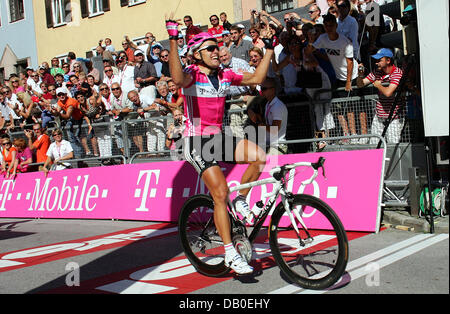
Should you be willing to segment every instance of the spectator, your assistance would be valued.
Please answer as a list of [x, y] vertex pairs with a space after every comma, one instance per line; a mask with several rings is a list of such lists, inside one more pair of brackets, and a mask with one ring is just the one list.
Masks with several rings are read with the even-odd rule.
[[53, 59], [52, 57], [51, 63], [52, 67], [50, 69], [50, 74], [54, 77], [57, 73], [64, 75], [64, 70], [60, 67], [60, 63], [58, 58], [54, 57]]
[[136, 89], [134, 81], [134, 76], [135, 66], [129, 63], [128, 60], [127, 56], [125, 52], [121, 51], [118, 55], [116, 62], [118, 69], [119, 84], [124, 94], [127, 95], [129, 91]]
[[25, 87], [24, 87], [22, 82], [21, 82], [20, 78], [16, 77], [12, 77], [9, 82], [9, 86], [13, 93], [14, 94], [16, 94], [20, 92], [24, 92], [25, 91]]
[[91, 157], [92, 153], [87, 143], [87, 139], [91, 140], [90, 141], [94, 156], [97, 157], [99, 156], [98, 149], [98, 144], [97, 139], [95, 135], [95, 130], [92, 126], [93, 123], [103, 122], [101, 115], [102, 111], [102, 105], [101, 98], [96, 96], [87, 97], [82, 93], [78, 92], [76, 95], [76, 99], [80, 105], [80, 109], [82, 113], [89, 121], [86, 133], [86, 128], [83, 128], [82, 132], [80, 135], [81, 139], [81, 143], [84, 149], [86, 157]]
[[161, 77], [166, 77], [166, 78], [170, 77], [170, 66], [168, 60], [169, 62], [169, 50], [165, 49], [163, 49], [160, 54], [160, 60], [162, 65], [161, 70]]
[[[105, 41], [105, 50], [109, 51], [110, 52], [114, 55], [115, 51], [115, 47], [112, 44], [112, 40], [109, 38], [105, 38], [104, 43]], [[99, 46], [103, 46], [102, 45], [103, 40], [102, 40], [99, 41]]]
[[232, 43], [231, 39], [231, 35], [229, 31], [227, 30], [226, 30], [222, 33], [223, 45], [228, 48], [230, 47]]
[[90, 86], [87, 82], [83, 82], [75, 75], [71, 75], [70, 78], [71, 87], [70, 88], [70, 93], [75, 96], [78, 92], [82, 92], [83, 93], [88, 97], [89, 97], [93, 94], [92, 93]]
[[287, 45], [288, 50], [284, 52], [280, 53], [279, 60], [283, 60], [277, 63], [275, 57], [272, 58], [272, 65], [275, 72], [280, 71], [284, 79], [284, 93], [289, 95], [290, 94], [298, 94], [302, 92], [302, 88], [296, 87], [297, 77], [297, 73], [300, 65], [302, 61], [302, 45], [299, 39], [294, 39], [290, 41], [285, 42], [283, 37], [282, 45]]
[[72, 96], [68, 87], [67, 86], [68, 84], [66, 83], [72, 84], [69, 82], [65, 82], [64, 80], [64, 76], [60, 74], [56, 74], [55, 77], [55, 81], [56, 81], [55, 85], [57, 88], [61, 88], [65, 89], [66, 92], [69, 97], [71, 97]]
[[[111, 87], [112, 94], [111, 101], [111, 110], [114, 116], [113, 116], [115, 121], [127, 120], [131, 118], [131, 115], [129, 115], [133, 110], [133, 106], [132, 102], [128, 99], [127, 94], [123, 90], [119, 84], [120, 83], [113, 83]], [[114, 128], [114, 132], [118, 149], [124, 154], [125, 154], [124, 148], [124, 144], [122, 139], [123, 135], [121, 126], [117, 124]]]
[[92, 61], [89, 60], [85, 62], [85, 63], [87, 70], [87, 76], [92, 76], [94, 79], [95, 84], [98, 84], [100, 81], [100, 72], [97, 68], [93, 67]]
[[96, 84], [95, 77], [92, 75], [88, 75], [87, 78], [87, 82], [90, 87], [91, 90], [94, 95], [99, 93], [98, 85]]
[[[82, 152], [82, 148], [80, 138], [81, 130], [84, 116], [80, 109], [80, 104], [76, 99], [68, 97], [64, 89], [58, 88], [56, 92], [58, 97], [57, 108], [52, 111], [54, 115], [60, 116], [63, 120], [68, 128], [67, 134], [68, 134], [69, 141], [72, 145], [75, 158], [81, 158]], [[90, 121], [86, 120], [87, 124], [90, 125]]]
[[23, 107], [21, 103], [18, 99], [17, 95], [13, 93], [10, 87], [6, 86], [1, 89], [1, 93], [2, 93], [4, 97], [4, 101], [11, 111], [11, 113], [13, 120], [10, 121], [12, 121], [14, 126], [19, 126], [22, 120], [19, 112], [21, 111]]
[[[155, 98], [149, 96], [144, 94], [140, 94], [136, 91], [130, 91], [128, 94], [128, 99], [132, 102], [133, 106], [133, 110], [138, 114], [138, 119], [143, 119], [146, 112], [154, 109], [154, 106], [152, 107]], [[132, 135], [133, 140], [140, 153], [144, 152], [143, 145], [142, 130], [138, 130], [136, 127], [137, 135], [136, 133]]]
[[68, 63], [64, 63], [62, 66], [62, 68], [64, 72], [64, 82], [68, 82], [69, 80], [70, 75], [74, 74], [74, 72], [70, 70], [70, 64]]
[[261, 91], [262, 95], [267, 101], [265, 110], [264, 121], [259, 121], [259, 126], [264, 126], [266, 129], [266, 143], [268, 147], [267, 154], [272, 155], [287, 154], [287, 144], [279, 144], [280, 141], [285, 141], [285, 139], [288, 117], [288, 111], [285, 105], [276, 95], [276, 81], [272, 78], [267, 78], [261, 85]]
[[[376, 113], [373, 119], [372, 124], [371, 133], [381, 135], [384, 129], [388, 117], [393, 106], [396, 105], [391, 121], [387, 129], [386, 136], [387, 143], [399, 143], [401, 138], [401, 134], [404, 124], [404, 112], [399, 110], [405, 106], [398, 104], [394, 104], [395, 94], [403, 74], [402, 70], [396, 67], [393, 62], [393, 55], [392, 51], [386, 48], [382, 48], [376, 54], [371, 56], [376, 62], [376, 69], [364, 78], [364, 72], [360, 71], [357, 81], [358, 87], [362, 87], [371, 83], [378, 89], [379, 98], [376, 104]], [[379, 140], [373, 137], [370, 142], [375, 145]], [[390, 84], [386, 87], [381, 84], [387, 83]]]
[[2, 161], [1, 168], [2, 172], [4, 175], [5, 179], [14, 179], [16, 174], [17, 168], [16, 155], [17, 157], [17, 148], [13, 147], [11, 139], [8, 137], [3, 137], [5, 138], [1, 138], [2, 152]]
[[320, 7], [316, 4], [312, 4], [309, 8], [308, 15], [309, 13], [309, 19], [305, 19], [303, 18], [301, 19], [303, 23], [310, 23], [314, 25], [317, 24], [323, 24], [323, 19], [321, 15], [321, 11]]
[[[356, 60], [353, 57], [353, 47], [351, 41], [343, 35], [340, 35], [337, 31], [337, 22], [334, 15], [329, 14], [324, 17], [324, 25], [326, 32], [325, 34], [321, 35], [313, 45], [316, 49], [324, 48], [329, 59], [335, 71], [337, 80], [336, 87], [341, 87], [345, 86], [345, 91], [349, 93], [352, 89], [352, 82], [356, 79], [358, 72]], [[355, 117], [353, 108], [344, 108], [347, 113], [348, 124], [343, 114], [338, 115], [338, 117], [344, 136], [357, 134], [356, 130]], [[339, 93], [340, 96], [349, 96], [342, 93]], [[320, 56], [320, 51], [315, 52]]]
[[252, 38], [252, 42], [253, 46], [258, 48], [262, 49], [264, 48], [264, 44], [260, 37], [260, 33], [258, 28], [254, 27], [252, 27], [249, 29], [250, 37]]
[[193, 21], [191, 16], [187, 15], [185, 15], [183, 20], [187, 29], [186, 30], [185, 34], [186, 34], [185, 38], [185, 42], [188, 43], [195, 35], [200, 33], [202, 32], [201, 29], [193, 25]]
[[42, 82], [42, 81], [38, 73], [34, 71], [33, 71], [27, 81], [28, 91], [33, 94], [39, 97], [42, 93], [42, 90], [40, 89], [40, 85]]
[[303, 3], [302, 7], [303, 6], [315, 5], [319, 7], [320, 11], [324, 13], [322, 14], [326, 14], [327, 13], [330, 6], [330, 3], [334, 2], [334, 0], [330, 1], [331, 0], [308, 0], [307, 2]]
[[73, 52], [69, 52], [67, 56], [68, 63], [70, 68], [70, 72], [74, 72], [74, 68], [73, 67], [76, 61], [76, 54]]
[[3, 92], [1, 93], [0, 94], [0, 112], [1, 116], [0, 125], [0, 130], [4, 130], [3, 129], [5, 126], [7, 130], [13, 129], [14, 127], [14, 121], [12, 113], [12, 109], [6, 104], [5, 100], [5, 96]]
[[107, 85], [110, 88], [113, 83], [118, 82], [120, 81], [119, 77], [113, 74], [113, 70], [111, 66], [106, 66], [104, 69], [105, 75], [103, 81], [103, 83]]
[[39, 74], [41, 81], [42, 82], [48, 84], [46, 85], [55, 84], [55, 82], [54, 78], [50, 73], [47, 68], [43, 65], [42, 64], [39, 68]]
[[358, 39], [358, 30], [359, 28], [357, 20], [353, 17], [349, 15], [350, 11], [351, 5], [349, 0], [340, 0], [337, 2], [337, 6], [339, 13], [337, 32], [343, 35], [349, 39], [352, 43], [353, 47], [353, 56], [358, 62], [360, 59], [360, 54], [359, 50], [360, 50]]
[[18, 173], [22, 173], [29, 172], [32, 168], [28, 165], [33, 162], [32, 153], [30, 149], [27, 145], [27, 143], [25, 139], [21, 138], [16, 138], [13, 143], [17, 150], [16, 161], [17, 164], [16, 167]]
[[224, 27], [221, 25], [219, 25], [219, 18], [218, 16], [214, 14], [215, 15], [211, 15], [209, 19], [212, 26], [212, 27], [208, 29], [208, 33], [212, 35], [218, 42], [219, 47], [223, 46], [222, 37], [222, 32], [224, 31]]
[[147, 61], [144, 61], [144, 55], [142, 51], [136, 49], [135, 54], [136, 60], [136, 64], [134, 69], [134, 73], [135, 87], [139, 89], [139, 92], [150, 96], [154, 98], [156, 92], [154, 84], [157, 80], [157, 73], [154, 65]]
[[158, 43], [156, 43], [151, 47], [151, 51], [149, 60], [148, 61], [154, 65], [155, 69], [157, 74], [156, 75], [157, 78], [160, 78], [161, 76], [162, 62], [161, 64], [160, 56], [162, 49], [164, 49], [162, 45]]
[[[221, 47], [219, 51], [219, 56], [221, 64], [221, 68], [225, 69], [226, 68], [231, 68], [234, 72], [239, 73], [248, 72], [253, 73], [254, 71], [247, 61], [236, 57], [233, 57], [230, 51], [227, 47]], [[230, 90], [228, 91], [228, 95], [239, 98], [239, 96], [250, 93], [250, 88], [247, 86], [230, 86]], [[230, 109], [234, 109], [231, 106]], [[241, 106], [238, 107], [241, 108]]]
[[28, 146], [30, 150], [35, 151], [36, 159], [36, 163], [41, 163], [45, 162], [46, 158], [46, 154], [50, 144], [50, 139], [48, 135], [44, 131], [40, 123], [34, 123], [32, 130], [25, 130], [25, 134], [28, 139]]
[[134, 56], [135, 49], [131, 47], [128, 37], [126, 37], [125, 40], [122, 41], [122, 47], [126, 54], [129, 62], [133, 64], [135, 63], [135, 54]]
[[72, 75], [76, 75], [74, 76], [79, 77], [80, 73], [84, 72], [82, 67], [81, 62], [77, 61], [73, 63], [73, 70], [74, 74]]
[[54, 138], [54, 142], [50, 146], [47, 152], [47, 158], [42, 169], [46, 177], [50, 169], [48, 168], [53, 161], [54, 165], [55, 163], [54, 170], [61, 170], [71, 168], [71, 164], [63, 161], [69, 160], [74, 158], [74, 154], [73, 149], [70, 142], [63, 139], [62, 132], [59, 128], [52, 131], [52, 137]]
[[152, 32], [147, 32], [145, 35], [145, 40], [144, 38], [145, 43], [144, 44], [137, 47], [137, 50], [142, 50], [140, 51], [144, 52], [145, 61], [150, 61], [151, 56], [151, 48], [153, 45], [154, 42], [155, 44], [156, 39]]
[[104, 48], [104, 47], [100, 45], [96, 47], [97, 56], [101, 56], [103, 60], [109, 60], [112, 62], [114, 62], [114, 58], [112, 52]]
[[151, 111], [145, 114], [145, 117], [149, 117], [153, 118], [149, 120], [149, 125], [147, 133], [147, 149], [149, 152], [158, 151], [164, 150], [165, 146], [166, 126], [167, 120], [163, 119], [156, 119], [160, 116], [164, 116], [168, 114], [170, 110], [168, 101], [171, 96], [169, 93], [167, 82], [163, 81], [158, 81], [156, 84], [158, 94], [153, 104], [149, 107]]
[[232, 26], [233, 25], [229, 22], [228, 22], [227, 18], [227, 14], [225, 12], [221, 12], [223, 13], [220, 13], [220, 19], [222, 23], [224, 30], [226, 30], [230, 31], [230, 30]]
[[171, 149], [171, 150], [175, 149], [175, 144], [182, 136], [185, 128], [183, 112], [181, 109], [174, 109], [173, 114], [174, 121], [173, 123], [169, 125], [166, 136], [166, 148]]
[[172, 81], [174, 80], [170, 80], [167, 82], [169, 90], [171, 94], [171, 97], [168, 101], [169, 103], [169, 107], [172, 109], [172, 114], [174, 114], [173, 111], [176, 109], [182, 109], [184, 104], [184, 99], [181, 95], [181, 91], [177, 85]]
[[[315, 127], [316, 134], [315, 137], [320, 138], [324, 138], [329, 136], [329, 130], [335, 128], [334, 120], [330, 110], [332, 94], [331, 92], [322, 92], [317, 96], [314, 94], [320, 90], [331, 90], [332, 86], [328, 76], [325, 71], [321, 67], [313, 52], [315, 48], [310, 43], [303, 51], [303, 65], [305, 70], [318, 72], [321, 73], [322, 85], [320, 88], [306, 88], [306, 93], [313, 99], [319, 100], [319, 102], [314, 104], [313, 111], [314, 111]], [[327, 144], [324, 140], [317, 143], [317, 149], [320, 151], [324, 149]], [[324, 100], [326, 102], [321, 102], [320, 100]]]
[[249, 51], [252, 47], [253, 46], [251, 42], [252, 41], [248, 41], [244, 40], [242, 35], [238, 26], [234, 25], [231, 29], [230, 34], [231, 32], [231, 39], [232, 43], [229, 49], [233, 57], [236, 57], [244, 60], [249, 63]]
[[[110, 66], [113, 70], [113, 74], [116, 75], [118, 74], [118, 69], [117, 67], [112, 64], [114, 64], [111, 60], [107, 59], [102, 60], [103, 62], [103, 68]], [[104, 78], [105, 74], [103, 71], [103, 76]], [[97, 83], [100, 84], [100, 83], [101, 82]]]
[[[108, 157], [112, 156], [112, 144], [111, 129], [109, 125], [105, 125], [97, 127], [97, 139], [99, 148], [99, 152], [101, 157]], [[99, 85], [99, 90], [101, 98], [97, 101], [100, 101], [104, 104], [99, 108], [103, 108], [99, 115], [107, 115], [106, 121], [110, 121], [114, 114], [112, 111], [112, 100], [114, 97], [111, 93], [110, 88], [104, 83]], [[111, 162], [104, 159], [104, 163], [108, 164]], [[103, 119], [98, 122], [103, 122]]]

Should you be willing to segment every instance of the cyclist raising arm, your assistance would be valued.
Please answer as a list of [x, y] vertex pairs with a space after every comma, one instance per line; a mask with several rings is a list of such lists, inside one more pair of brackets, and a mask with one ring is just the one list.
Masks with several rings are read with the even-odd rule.
[[[194, 167], [201, 177], [209, 191], [214, 201], [214, 221], [225, 248], [225, 264], [233, 269], [237, 274], [245, 274], [253, 272], [253, 268], [242, 259], [233, 246], [230, 231], [230, 224], [227, 208], [229, 190], [225, 177], [215, 158], [211, 157], [211, 142], [215, 143], [212, 148], [217, 148], [217, 137], [222, 141], [221, 160], [241, 164], [249, 164], [241, 179], [241, 184], [257, 180], [265, 165], [266, 156], [264, 151], [255, 143], [246, 139], [234, 138], [226, 140], [221, 136], [226, 92], [230, 85], [257, 85], [262, 83], [266, 77], [271, 58], [273, 54], [273, 44], [271, 38], [263, 38], [266, 48], [266, 53], [259, 66], [253, 74], [249, 73], [238, 74], [229, 69], [220, 69], [219, 48], [216, 39], [207, 33], [199, 33], [188, 42], [188, 52], [196, 62], [183, 70], [178, 54], [177, 40], [178, 36], [178, 22], [173, 19], [173, 12], [166, 20], [166, 26], [169, 34], [170, 44], [170, 71], [173, 81], [183, 89], [184, 105], [184, 114], [186, 118], [186, 126], [182, 144], [184, 157]], [[233, 202], [237, 210], [245, 217], [250, 213], [246, 199], [249, 189], [245, 189], [240, 192]], [[225, 147], [224, 143], [233, 143], [231, 161], [228, 155], [230, 148]], [[214, 157], [218, 153], [214, 151]]]

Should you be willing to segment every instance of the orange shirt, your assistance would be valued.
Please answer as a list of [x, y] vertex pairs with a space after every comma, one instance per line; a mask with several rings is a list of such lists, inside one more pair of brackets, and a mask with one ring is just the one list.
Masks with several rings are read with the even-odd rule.
[[60, 101], [57, 102], [58, 106], [64, 110], [67, 113], [69, 107], [71, 106], [73, 107], [72, 116], [75, 120], [80, 120], [83, 118], [83, 114], [80, 109], [79, 107], [79, 103], [76, 99], [68, 97], [65, 103], [63, 103]]
[[9, 166], [12, 161], [12, 152], [15, 151], [16, 151], [17, 154], [17, 149], [15, 147], [11, 147], [9, 151], [8, 155], [6, 155], [6, 149], [3, 149], [2, 152], [3, 158], [5, 163]]
[[33, 141], [33, 146], [36, 150], [36, 162], [39, 163], [44, 162], [48, 159], [46, 154], [48, 149], [50, 145], [50, 139], [48, 135], [44, 134], [42, 134], [34, 143]]

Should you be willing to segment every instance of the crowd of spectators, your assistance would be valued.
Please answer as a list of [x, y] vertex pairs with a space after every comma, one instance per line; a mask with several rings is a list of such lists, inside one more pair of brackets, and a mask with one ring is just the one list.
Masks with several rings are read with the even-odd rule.
[[[183, 101], [182, 92], [170, 78], [169, 50], [161, 45], [150, 31], [145, 36], [145, 44], [138, 46], [127, 37], [121, 42], [122, 49], [117, 51], [109, 38], [99, 41], [96, 51], [103, 61], [102, 69], [94, 67], [91, 60], [76, 57], [75, 52], [68, 53], [67, 61], [61, 64], [58, 58], [53, 58], [49, 64], [45, 62], [37, 69], [28, 68], [22, 73], [12, 75], [1, 84], [0, 103], [1, 114], [0, 121], [2, 151], [1, 158], [3, 174], [9, 178], [20, 172], [32, 171], [31, 163], [39, 163], [42, 171], [48, 172], [51, 164], [58, 165], [53, 169], [61, 169], [71, 166], [61, 160], [86, 157], [101, 157], [106, 164], [112, 154], [113, 140], [120, 151], [124, 153], [122, 130], [107, 123], [114, 121], [143, 119], [144, 130], [129, 130], [129, 136], [140, 153], [160, 151], [173, 147], [173, 142], [178, 136], [173, 131], [182, 129]], [[260, 37], [263, 32], [271, 32], [277, 44], [267, 80], [260, 86], [231, 87], [228, 98], [232, 100], [240, 99], [244, 102], [232, 102], [230, 109], [241, 108], [248, 105], [248, 115], [231, 116], [231, 125], [237, 133], [246, 125], [270, 125], [272, 119], [281, 119], [278, 138], [284, 140], [288, 113], [285, 106], [276, 96], [306, 93], [312, 97], [317, 90], [341, 88], [347, 93], [355, 87], [358, 76], [364, 77], [369, 73], [362, 68], [380, 48], [379, 35], [397, 26], [388, 18], [381, 17], [380, 25], [366, 25], [365, 18], [372, 8], [374, 0], [320, 0], [309, 2], [307, 19], [294, 12], [285, 13], [282, 22], [264, 11], [251, 10], [250, 27], [229, 23], [225, 13], [210, 15], [210, 26], [207, 31], [217, 39], [220, 50], [221, 67], [230, 67], [237, 72], [252, 72], [257, 68], [265, 52], [264, 44]], [[186, 15], [182, 20], [187, 30], [178, 38], [178, 52], [183, 68], [193, 62], [187, 51], [187, 41], [203, 30], [195, 25], [191, 16]], [[326, 138], [328, 130], [336, 127], [327, 102], [314, 107], [316, 131]], [[349, 113], [347, 117], [340, 116], [338, 120], [344, 135], [356, 134], [354, 116]], [[311, 75], [311, 71], [320, 73], [318, 85], [300, 84], [300, 74]], [[25, 140], [20, 138], [12, 139], [9, 134], [23, 131]], [[367, 134], [367, 122], [361, 114], [361, 125]], [[330, 92], [321, 94], [321, 99], [332, 99]], [[277, 153], [286, 153], [285, 146], [279, 146]], [[67, 130], [67, 140], [63, 139], [63, 129]], [[174, 119], [157, 119], [164, 116], [172, 116]], [[93, 124], [108, 122], [94, 128]], [[47, 130], [51, 130], [52, 139], [47, 134]], [[276, 107], [279, 112], [269, 112]]]

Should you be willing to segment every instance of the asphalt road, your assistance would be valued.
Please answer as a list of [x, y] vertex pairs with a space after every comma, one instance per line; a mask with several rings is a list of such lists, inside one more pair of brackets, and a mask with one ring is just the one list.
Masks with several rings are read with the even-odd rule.
[[[386, 229], [377, 234], [350, 234], [350, 258], [345, 275], [334, 287], [325, 291], [309, 291], [290, 284], [282, 275], [268, 253], [268, 243], [260, 243], [256, 245], [255, 275], [250, 277], [237, 277], [231, 274], [221, 278], [211, 278], [199, 275], [184, 257], [178, 239], [176, 226], [164, 223], [96, 220], [60, 220], [0, 219], [0, 294], [51, 293], [72, 293], [95, 294], [101, 293], [178, 294], [178, 299], [172, 306], [188, 306], [190, 301], [179, 296], [190, 294], [191, 300], [216, 295], [221, 301], [211, 306], [222, 308], [233, 305], [233, 297], [237, 300], [244, 294], [259, 295], [259, 302], [263, 302], [275, 294], [291, 295], [304, 294], [449, 294], [449, 243], [448, 234], [429, 235], [394, 229]], [[256, 305], [249, 300], [236, 306], [248, 308]], [[193, 303], [192, 306], [206, 306], [209, 304]], [[221, 298], [231, 299], [226, 304]]]

